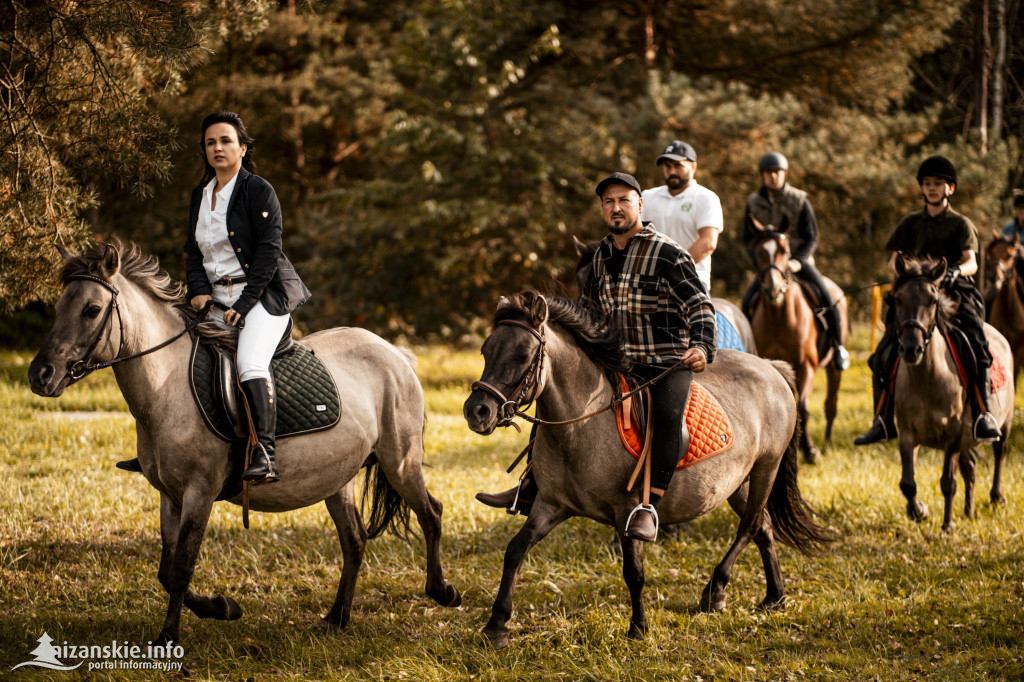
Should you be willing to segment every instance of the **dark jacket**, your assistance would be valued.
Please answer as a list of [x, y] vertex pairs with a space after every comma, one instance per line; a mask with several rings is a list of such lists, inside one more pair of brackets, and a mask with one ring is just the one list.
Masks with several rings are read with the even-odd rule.
[[[273, 187], [264, 179], [248, 171], [243, 167], [239, 171], [228, 205], [226, 218], [230, 242], [245, 273], [246, 283], [241, 294], [232, 307], [244, 317], [259, 300], [272, 316], [288, 314], [312, 296], [282, 250], [282, 218], [280, 205]], [[189, 220], [185, 246], [187, 277], [187, 301], [198, 295], [211, 295], [212, 288], [203, 265], [203, 256], [195, 236], [205, 182], [193, 189], [190, 203]]]
[[789, 234], [792, 247], [792, 257], [804, 265], [813, 254], [818, 240], [818, 229], [815, 215], [805, 192], [786, 184], [781, 192], [771, 198], [764, 187], [748, 197], [744, 219], [742, 236], [745, 247], [752, 260], [756, 263], [753, 246], [761, 234], [756, 228], [753, 219], [775, 231]]

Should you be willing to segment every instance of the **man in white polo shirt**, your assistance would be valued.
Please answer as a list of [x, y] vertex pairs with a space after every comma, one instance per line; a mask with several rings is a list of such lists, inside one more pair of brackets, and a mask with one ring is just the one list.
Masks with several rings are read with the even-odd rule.
[[720, 199], [714, 192], [698, 184], [694, 179], [697, 164], [695, 151], [690, 144], [677, 140], [670, 143], [655, 162], [661, 168], [666, 184], [643, 192], [642, 221], [651, 221], [656, 229], [666, 235], [689, 252], [695, 262], [698, 277], [710, 293], [711, 256], [717, 245], [719, 234], [723, 229], [723, 216]]

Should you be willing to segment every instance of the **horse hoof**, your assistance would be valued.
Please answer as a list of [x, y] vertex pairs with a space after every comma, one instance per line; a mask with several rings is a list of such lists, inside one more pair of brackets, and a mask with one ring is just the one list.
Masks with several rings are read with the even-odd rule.
[[433, 593], [429, 591], [427, 594], [439, 604], [445, 607], [454, 608], [462, 605], [462, 598], [460, 593], [454, 586], [446, 582], [441, 590]]
[[631, 622], [627, 635], [627, 638], [633, 641], [641, 641], [645, 638], [647, 629], [646, 624], [640, 625]]
[[331, 618], [325, 616], [315, 623], [314, 623], [313, 628], [320, 631], [327, 632], [332, 632], [337, 631], [343, 628], [344, 624], [339, 621], [332, 620]]
[[926, 520], [929, 515], [928, 506], [918, 500], [914, 500], [909, 502], [908, 501], [907, 510], [908, 517], [915, 522], [920, 522]]
[[240, 619], [243, 613], [241, 608], [233, 598], [223, 595], [218, 595], [216, 601], [220, 607], [219, 614], [214, 618], [220, 620], [226, 620], [231, 621]]
[[816, 465], [820, 462], [821, 458], [820, 452], [818, 448], [813, 447], [805, 453], [804, 458], [805, 463], [809, 465]]
[[996, 507], [1001, 506], [1005, 506], [1006, 502], [1005, 498], [1002, 493], [991, 493], [990, 496], [990, 501], [992, 506]]
[[952, 534], [955, 525], [951, 522], [947, 522], [942, 524], [942, 532], [946, 534]]
[[721, 612], [725, 610], [726, 600], [724, 596], [712, 599], [709, 592], [706, 590], [702, 594], [699, 608], [701, 612], [708, 613]]
[[158, 636], [152, 640], [152, 646], [156, 646], [165, 647], [172, 643], [177, 644], [178, 637], [176, 633], [171, 633], [166, 630], [162, 630]]
[[482, 633], [490, 646], [497, 650], [506, 648], [509, 644], [509, 634], [507, 630], [503, 630], [489, 631], [485, 629]]

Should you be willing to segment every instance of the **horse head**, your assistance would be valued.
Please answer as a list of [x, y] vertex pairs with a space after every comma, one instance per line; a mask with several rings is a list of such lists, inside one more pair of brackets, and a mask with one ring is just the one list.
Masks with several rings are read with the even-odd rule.
[[497, 427], [511, 425], [517, 411], [524, 409], [538, 397], [544, 388], [545, 326], [548, 319], [548, 300], [537, 292], [525, 292], [508, 297], [501, 296], [494, 317], [494, 330], [484, 343], [481, 350], [485, 360], [484, 370], [479, 381], [473, 383], [471, 394], [464, 404], [464, 416], [470, 429], [484, 435], [490, 435]]
[[113, 359], [120, 350], [123, 340], [117, 298], [119, 291], [116, 281], [121, 267], [120, 252], [117, 245], [97, 245], [81, 256], [76, 256], [58, 244], [57, 249], [63, 260], [62, 278], [66, 289], [55, 304], [56, 320], [41, 349], [31, 362], [28, 374], [31, 390], [38, 395], [46, 397], [58, 397], [70, 385], [84, 376], [81, 370], [87, 363]]
[[573, 240], [574, 246], [579, 257], [576, 268], [576, 274], [577, 292], [583, 291], [592, 268], [593, 257], [600, 244], [599, 240], [586, 243], [580, 240], [574, 235]]
[[985, 253], [985, 263], [992, 266], [985, 269], [985, 285], [999, 291], [1005, 282], [1015, 276], [1014, 265], [1020, 246], [1020, 238], [1016, 234], [1012, 240], [993, 230], [993, 238], [986, 248]]
[[892, 288], [898, 325], [899, 356], [909, 365], [916, 365], [920, 363], [938, 324], [945, 321], [950, 312], [946, 309], [950, 303], [941, 292], [940, 284], [947, 269], [946, 259], [918, 258], [898, 254], [895, 263], [896, 278]]
[[776, 307], [781, 307], [790, 286], [792, 275], [789, 263], [791, 259], [791, 252], [789, 240], [786, 234], [765, 228], [760, 230], [761, 234], [754, 243], [754, 252], [759, 272], [758, 276], [761, 294], [764, 301]]

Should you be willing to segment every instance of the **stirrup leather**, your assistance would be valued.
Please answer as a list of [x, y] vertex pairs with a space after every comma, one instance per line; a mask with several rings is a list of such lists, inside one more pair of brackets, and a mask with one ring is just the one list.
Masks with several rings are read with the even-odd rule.
[[654, 536], [651, 541], [656, 541], [659, 529], [660, 528], [659, 519], [656, 508], [650, 504], [639, 503], [630, 513], [626, 521], [624, 530], [627, 534], [633, 517], [639, 511], [649, 511], [653, 516], [655, 524], [655, 531]]
[[525, 471], [524, 473], [524, 477], [521, 477], [517, 486], [515, 496], [510, 506], [505, 509], [508, 515], [515, 515], [521, 512], [517, 507], [519, 499], [525, 480]]

